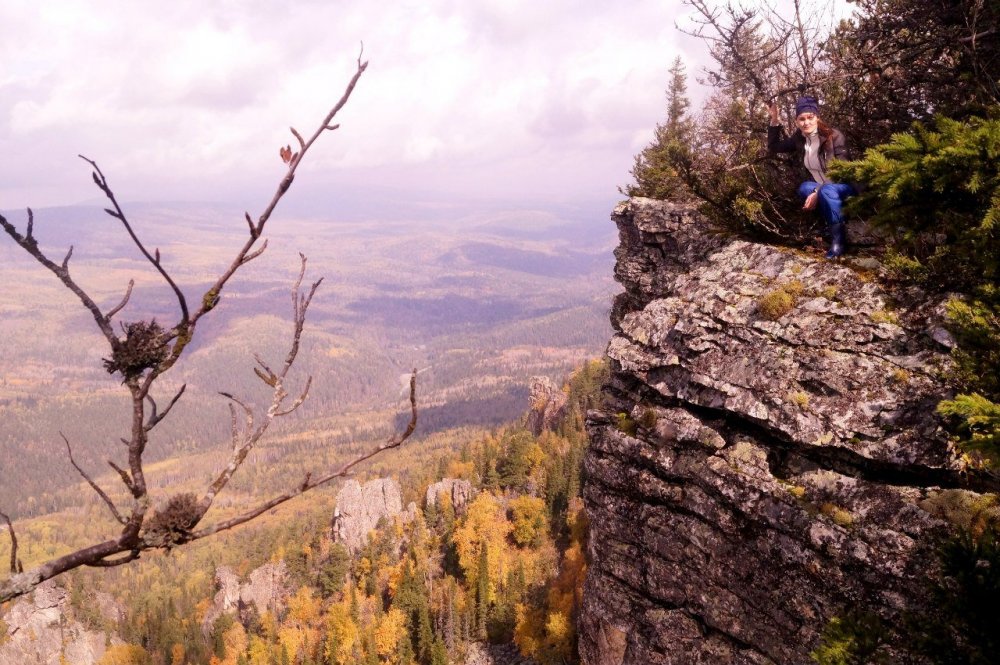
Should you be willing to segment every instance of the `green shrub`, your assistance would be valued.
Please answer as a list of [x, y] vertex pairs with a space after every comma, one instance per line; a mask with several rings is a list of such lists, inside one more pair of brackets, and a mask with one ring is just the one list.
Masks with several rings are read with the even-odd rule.
[[630, 436], [635, 436], [637, 431], [637, 423], [626, 412], [620, 412], [616, 414], [616, 421], [615, 425], [618, 430]]
[[975, 450], [983, 454], [987, 461], [994, 463], [1000, 462], [1000, 406], [977, 393], [959, 395], [953, 400], [942, 401], [937, 408], [939, 414], [957, 419], [959, 423], [959, 429], [966, 437], [963, 443], [967, 449]]
[[810, 654], [813, 661], [819, 665], [865, 665], [890, 662], [883, 648], [887, 637], [887, 632], [878, 616], [867, 612], [851, 611], [844, 616], [831, 619], [824, 629], [820, 639], [820, 646]]
[[763, 317], [770, 320], [777, 320], [795, 308], [796, 298], [792, 294], [782, 288], [778, 288], [764, 294], [758, 302], [757, 311]]
[[917, 261], [926, 268], [928, 279], [966, 292], [997, 281], [1000, 250], [1000, 130], [1000, 108], [994, 108], [995, 118], [970, 118], [962, 122], [938, 116], [933, 129], [919, 123], [914, 124], [911, 132], [895, 134], [889, 142], [867, 149], [863, 160], [836, 163], [830, 167], [834, 179], [865, 182], [868, 187], [851, 201], [851, 207], [864, 209], [872, 224], [893, 230], [897, 265], [915, 271]]
[[961, 121], [938, 116], [931, 127], [916, 122], [909, 133], [895, 134], [889, 142], [869, 149], [862, 160], [835, 164], [830, 170], [834, 178], [865, 183], [868, 188], [851, 202], [851, 208], [863, 210], [872, 222], [893, 231], [886, 263], [891, 277], [917, 284], [931, 290], [964, 292], [966, 297], [949, 300], [947, 310], [950, 327], [958, 345], [953, 354], [956, 363], [950, 379], [962, 394], [940, 405], [938, 412], [953, 419], [965, 447], [982, 453], [987, 463], [1000, 460], [1000, 425], [998, 421], [1000, 394], [1000, 274], [1000, 106], [992, 106], [985, 117], [970, 117]]

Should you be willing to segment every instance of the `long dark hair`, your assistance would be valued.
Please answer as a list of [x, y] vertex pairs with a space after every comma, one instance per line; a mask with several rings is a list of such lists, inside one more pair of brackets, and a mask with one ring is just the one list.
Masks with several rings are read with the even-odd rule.
[[821, 119], [817, 118], [817, 130], [819, 135], [822, 140], [822, 147], [824, 151], [832, 152], [833, 148], [833, 135], [834, 131], [831, 127], [824, 123]]

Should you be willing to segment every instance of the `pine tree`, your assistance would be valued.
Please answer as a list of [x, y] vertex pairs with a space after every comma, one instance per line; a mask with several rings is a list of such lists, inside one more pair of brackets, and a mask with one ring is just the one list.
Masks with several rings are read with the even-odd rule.
[[654, 141], [636, 156], [632, 172], [636, 184], [627, 188], [629, 196], [646, 196], [655, 198], [681, 200], [690, 198], [691, 194], [683, 177], [683, 170], [691, 159], [690, 150], [692, 126], [687, 114], [690, 103], [688, 98], [685, 67], [681, 58], [676, 57], [670, 69], [670, 80], [667, 91], [667, 119], [655, 128]]
[[487, 639], [487, 623], [489, 607], [489, 567], [488, 548], [484, 542], [481, 547], [481, 551], [476, 580], [476, 613], [475, 617], [476, 623], [476, 633], [478, 638], [483, 640]]
[[448, 651], [444, 642], [439, 636], [434, 642], [431, 655], [430, 665], [449, 665], [448, 660]]
[[687, 118], [687, 112], [691, 104], [687, 96], [686, 68], [681, 58], [677, 55], [670, 69], [670, 83], [667, 90], [668, 112], [665, 128], [669, 135], [681, 140], [685, 139], [690, 130], [690, 124]]
[[396, 654], [397, 662], [401, 665], [412, 665], [414, 658], [414, 652], [410, 636], [409, 634], [403, 634], [399, 640]]
[[416, 609], [416, 631], [417, 655], [421, 663], [428, 663], [431, 659], [431, 653], [434, 640], [434, 636], [431, 624], [431, 618], [430, 611], [426, 597], [423, 596]]

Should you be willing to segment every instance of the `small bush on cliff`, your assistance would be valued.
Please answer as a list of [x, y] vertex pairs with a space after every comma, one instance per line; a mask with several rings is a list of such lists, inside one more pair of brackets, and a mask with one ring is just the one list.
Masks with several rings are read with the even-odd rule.
[[894, 134], [888, 142], [868, 149], [861, 160], [833, 165], [830, 172], [839, 179], [866, 183], [867, 189], [853, 200], [853, 207], [864, 211], [871, 222], [894, 232], [894, 249], [913, 263], [924, 267], [924, 281], [964, 292], [971, 292], [986, 284], [994, 284], [1000, 275], [1000, 163], [1000, 106], [992, 108], [996, 118], [973, 117], [960, 121], [937, 116], [932, 126], [916, 122], [909, 132]]
[[884, 648], [887, 632], [878, 616], [864, 612], [852, 611], [841, 617], [835, 617], [827, 624], [820, 638], [820, 646], [809, 655], [817, 665], [868, 665], [890, 662]]
[[763, 317], [772, 321], [780, 318], [791, 311], [796, 306], [796, 295], [784, 287], [780, 287], [764, 294], [757, 303], [757, 312]]
[[687, 88], [685, 68], [679, 56], [670, 68], [670, 81], [667, 92], [667, 120], [655, 128], [655, 140], [637, 155], [631, 172], [637, 184], [626, 187], [626, 193], [630, 196], [641, 196], [662, 199], [682, 200], [692, 197], [684, 181], [684, 174], [691, 162], [691, 136], [694, 128], [686, 113], [691, 103], [686, 96]]
[[834, 165], [832, 172], [841, 179], [865, 182], [869, 188], [851, 204], [867, 213], [872, 222], [893, 231], [891, 261], [896, 278], [937, 291], [961, 291], [968, 296], [950, 300], [947, 313], [958, 345], [952, 379], [962, 394], [940, 405], [939, 413], [953, 418], [968, 448], [982, 453], [988, 462], [1000, 460], [1000, 327], [1000, 177], [1000, 104], [991, 108], [989, 117], [971, 117], [961, 121], [938, 117], [931, 126], [916, 122], [909, 133], [896, 133], [888, 143], [869, 149], [862, 160]]
[[637, 432], [637, 422], [631, 418], [630, 415], [624, 412], [618, 412], [615, 417], [615, 425], [618, 430], [623, 433], [634, 437]]

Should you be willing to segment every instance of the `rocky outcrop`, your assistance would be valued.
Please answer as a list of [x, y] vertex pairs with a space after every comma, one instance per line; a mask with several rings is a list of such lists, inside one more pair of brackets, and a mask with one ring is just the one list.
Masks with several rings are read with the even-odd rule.
[[[332, 527], [335, 541], [343, 544], [353, 554], [360, 550], [367, 542], [369, 532], [375, 528], [380, 519], [393, 517], [403, 512], [400, 488], [397, 482], [390, 478], [372, 480], [363, 485], [354, 480], [347, 481], [338, 494]], [[408, 509], [411, 513], [416, 510], [414, 506]]]
[[522, 656], [513, 644], [496, 645], [473, 642], [468, 645], [462, 665], [535, 665], [533, 661]]
[[283, 560], [276, 563], [264, 564], [250, 573], [246, 582], [241, 582], [235, 571], [227, 566], [222, 566], [217, 569], [215, 579], [217, 592], [202, 622], [202, 630], [207, 636], [218, 618], [224, 614], [234, 614], [239, 621], [245, 625], [252, 623], [253, 616], [259, 617], [268, 612], [276, 616], [284, 611], [290, 593], [287, 567]]
[[425, 506], [430, 507], [437, 505], [438, 497], [444, 494], [449, 497], [456, 513], [461, 513], [473, 497], [473, 487], [469, 481], [460, 479], [445, 478], [440, 481], [429, 485], [425, 497]]
[[[0, 665], [60, 665], [67, 662], [76, 665], [92, 665], [101, 659], [106, 649], [107, 635], [101, 631], [90, 630], [73, 619], [66, 590], [49, 581], [37, 587], [32, 594], [16, 601], [2, 618], [7, 627], [7, 636], [0, 636]], [[103, 599], [102, 607], [107, 606], [115, 616], [120, 610], [116, 603]], [[113, 638], [111, 643], [121, 643], [117, 638]]]
[[615, 335], [608, 348], [612, 369], [605, 410], [587, 414], [590, 438], [584, 495], [591, 523], [588, 578], [580, 621], [581, 657], [587, 665], [733, 663], [806, 663], [826, 622], [852, 604], [876, 608], [891, 625], [911, 600], [921, 597], [925, 573], [933, 564], [932, 543], [949, 525], [920, 507], [944, 488], [996, 492], [994, 480], [962, 465], [934, 417], [934, 406], [947, 392], [938, 378], [950, 360], [933, 305], [902, 306], [862, 272], [804, 254], [713, 234], [695, 211], [667, 203], [635, 198], [614, 211], [620, 234], [615, 277], [625, 288], [611, 309]]
[[530, 408], [526, 417], [526, 426], [536, 437], [546, 430], [552, 430], [555, 424], [562, 415], [569, 397], [547, 376], [532, 377], [530, 391]]

